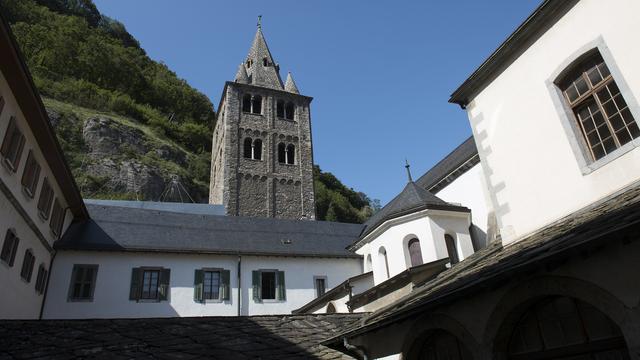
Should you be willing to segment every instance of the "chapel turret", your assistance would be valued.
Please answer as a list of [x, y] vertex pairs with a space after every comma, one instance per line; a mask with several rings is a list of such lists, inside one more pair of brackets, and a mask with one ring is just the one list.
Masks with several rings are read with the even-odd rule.
[[224, 204], [227, 215], [269, 217], [299, 219], [315, 219], [315, 207], [313, 181], [313, 162], [310, 114], [311, 97], [301, 95], [290, 72], [284, 85], [280, 76], [280, 68], [271, 55], [259, 23], [258, 28], [246, 59], [240, 64], [233, 82], [226, 82], [218, 112], [213, 137], [210, 189], [210, 204]]

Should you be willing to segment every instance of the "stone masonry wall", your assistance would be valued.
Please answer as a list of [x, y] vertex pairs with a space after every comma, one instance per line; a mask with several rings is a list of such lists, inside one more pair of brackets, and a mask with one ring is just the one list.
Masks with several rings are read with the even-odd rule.
[[[313, 183], [313, 163], [309, 105], [311, 98], [282, 91], [229, 82], [227, 84], [219, 119], [214, 132], [214, 152], [212, 166], [212, 178], [210, 202], [220, 200], [225, 206], [228, 215], [273, 217], [299, 219], [303, 217], [315, 220], [315, 207]], [[243, 154], [243, 140], [248, 137], [263, 140], [262, 160], [244, 159]], [[242, 96], [247, 93], [262, 96], [262, 114], [250, 114], [242, 112]], [[296, 150], [294, 165], [278, 163], [277, 147], [280, 142], [294, 145]], [[276, 105], [278, 99], [294, 103], [296, 107], [294, 120], [287, 120], [276, 117]], [[222, 147], [215, 147], [220, 143]], [[222, 184], [218, 182], [222, 177]]]

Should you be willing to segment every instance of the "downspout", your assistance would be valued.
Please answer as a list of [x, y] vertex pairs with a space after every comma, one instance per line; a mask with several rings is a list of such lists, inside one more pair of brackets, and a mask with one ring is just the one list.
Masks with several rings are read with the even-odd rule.
[[360, 348], [360, 347], [349, 344], [347, 338], [343, 336], [343, 345], [346, 349], [359, 355], [360, 359], [361, 360], [368, 360], [368, 358], [366, 354], [363, 349]]
[[237, 306], [238, 310], [238, 316], [241, 316], [241, 266], [241, 255], [238, 255], [237, 275], [238, 287], [237, 302], [238, 302]]
[[[54, 249], [53, 252], [48, 269], [49, 270], [44, 291], [42, 300], [41, 307], [38, 319], [42, 321], [44, 308], [46, 301], [48, 292], [49, 284], [52, 273], [52, 269], [53, 265], [57, 253]], [[63, 213], [62, 223], [63, 225], [65, 220], [67, 211], [71, 208], [66, 206]], [[56, 241], [60, 240], [62, 234], [62, 230], [58, 236], [57, 235]]]

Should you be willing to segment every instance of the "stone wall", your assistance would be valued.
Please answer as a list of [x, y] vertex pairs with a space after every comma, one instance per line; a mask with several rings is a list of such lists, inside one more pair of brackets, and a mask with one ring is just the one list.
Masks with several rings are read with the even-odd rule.
[[[282, 91], [235, 83], [227, 83], [226, 89], [214, 135], [210, 203], [224, 203], [228, 215], [251, 216], [262, 216], [297, 219], [302, 218], [315, 219], [315, 207], [313, 181], [313, 163], [309, 105], [311, 98]], [[263, 140], [262, 155], [260, 160], [243, 158], [243, 145], [246, 138]], [[244, 94], [260, 95], [262, 99], [262, 114], [243, 113], [242, 108], [242, 98]], [[278, 119], [276, 112], [277, 100], [291, 101], [296, 105], [295, 120]], [[278, 162], [278, 143], [295, 145], [295, 164], [282, 164]]]

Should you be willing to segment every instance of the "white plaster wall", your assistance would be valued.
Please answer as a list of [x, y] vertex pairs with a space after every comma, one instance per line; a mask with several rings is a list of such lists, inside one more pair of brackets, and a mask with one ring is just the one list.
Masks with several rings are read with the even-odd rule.
[[[39, 265], [44, 263], [47, 270], [49, 269], [50, 253], [33, 230], [4, 193], [0, 192], [0, 249], [4, 243], [7, 229], [14, 229], [20, 240], [13, 267], [12, 268], [0, 260], [0, 286], [4, 290], [0, 292], [0, 318], [5, 319], [12, 318], [33, 319], [39, 316], [43, 296], [36, 293], [35, 284]], [[0, 73], [0, 95], [4, 97], [5, 105], [0, 116], [0, 145], [4, 138], [11, 116], [15, 116], [17, 125], [26, 138], [18, 169], [15, 173], [10, 171], [4, 166], [0, 164], [0, 182], [7, 188], [23, 209], [36, 228], [42, 235], [47, 244], [51, 245], [56, 240], [49, 227], [49, 220], [44, 221], [37, 214], [37, 203], [44, 178], [47, 177], [62, 207], [66, 208], [66, 200], [62, 198], [60, 189], [48, 165], [44, 160], [42, 153], [2, 73]], [[33, 199], [29, 198], [22, 190], [21, 180], [29, 150], [33, 150], [34, 155], [41, 168], [40, 176], [35, 195]], [[35, 257], [34, 269], [31, 280], [28, 284], [20, 276], [25, 251], [31, 248]], [[72, 214], [67, 210], [63, 228], [64, 232], [72, 220]]]
[[[444, 237], [445, 232], [452, 235], [457, 241], [460, 260], [473, 253], [473, 248], [469, 234], [470, 219], [468, 214], [464, 213], [446, 212], [426, 210], [391, 220], [380, 226], [378, 231], [371, 232], [369, 242], [355, 252], [366, 257], [371, 253], [374, 277], [374, 284], [377, 285], [407, 269], [410, 265], [407, 247], [407, 241], [414, 237], [419, 238], [423, 263], [427, 263], [448, 257]], [[378, 254], [380, 247], [386, 248], [389, 268], [389, 278], [384, 275], [384, 264]]]
[[557, 105], [562, 103], [558, 94], [550, 90], [548, 84], [567, 63], [600, 39], [608, 54], [603, 55], [619, 85], [624, 82], [629, 90], [625, 96], [637, 121], [640, 120], [640, 111], [637, 100], [640, 95], [640, 48], [632, 45], [640, 31], [640, 2], [636, 0], [582, 0], [561, 19], [508, 68], [479, 94], [468, 107], [471, 125], [481, 156], [503, 238], [503, 242], [508, 243], [622, 188], [640, 178], [640, 149], [636, 148], [588, 174], [584, 174], [570, 144], [570, 138], [564, 130], [562, 122], [564, 109]]
[[482, 169], [480, 163], [476, 165], [450, 183], [443, 189], [435, 194], [443, 200], [450, 203], [457, 203], [469, 208], [472, 210], [472, 223], [486, 233], [487, 229], [487, 215], [490, 207], [490, 203], [486, 193], [486, 187], [484, 184]]
[[[62, 251], [58, 254], [54, 263], [49, 292], [45, 305], [44, 318], [104, 318], [149, 317], [201, 316], [234, 316], [238, 314], [238, 299], [237, 256], [170, 254]], [[242, 315], [279, 314], [286, 314], [312, 300], [315, 296], [313, 275], [326, 275], [329, 289], [361, 271], [361, 259], [297, 258], [271, 257], [246, 257], [242, 256]], [[169, 301], [157, 302], [137, 302], [128, 300], [132, 267], [157, 266], [171, 269], [170, 290]], [[231, 273], [230, 283], [231, 297], [229, 301], [203, 304], [193, 301], [194, 270], [207, 267], [228, 269]], [[287, 298], [285, 302], [255, 303], [252, 297], [251, 271], [260, 269], [277, 269], [285, 272], [285, 279], [287, 290]], [[96, 280], [96, 285], [93, 302], [67, 302], [73, 264], [99, 264]]]

